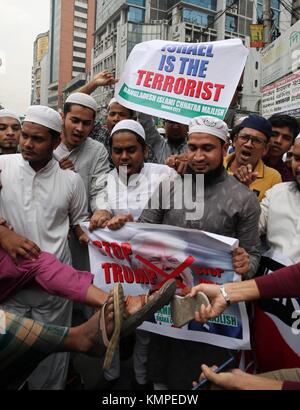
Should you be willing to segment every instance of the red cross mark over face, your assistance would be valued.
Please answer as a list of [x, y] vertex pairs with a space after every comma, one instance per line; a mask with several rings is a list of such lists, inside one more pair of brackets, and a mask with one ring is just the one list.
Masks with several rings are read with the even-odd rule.
[[[140, 262], [147, 266], [150, 269], [156, 273], [164, 277], [165, 278], [162, 282], [158, 282], [159, 287], [160, 287], [168, 280], [174, 278], [174, 279], [178, 276], [187, 268], [194, 263], [195, 260], [193, 256], [188, 256], [185, 260], [184, 262], [183, 262], [169, 274], [164, 271], [146, 259], [139, 255], [136, 255], [136, 259]], [[186, 286], [178, 279], [176, 279], [177, 285], [179, 287], [183, 290]]]

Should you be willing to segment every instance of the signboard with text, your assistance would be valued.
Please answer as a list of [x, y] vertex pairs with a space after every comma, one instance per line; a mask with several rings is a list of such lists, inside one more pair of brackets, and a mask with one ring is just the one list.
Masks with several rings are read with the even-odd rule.
[[262, 116], [269, 117], [274, 114], [277, 113], [299, 116], [300, 98], [300, 69], [298, 71], [285, 77], [284, 79], [277, 81], [272, 84], [267, 86], [262, 89]]
[[273, 42], [264, 49], [261, 52], [262, 87], [272, 83], [281, 78], [295, 71], [300, 68], [300, 21], [296, 22], [296, 23], [283, 33]]

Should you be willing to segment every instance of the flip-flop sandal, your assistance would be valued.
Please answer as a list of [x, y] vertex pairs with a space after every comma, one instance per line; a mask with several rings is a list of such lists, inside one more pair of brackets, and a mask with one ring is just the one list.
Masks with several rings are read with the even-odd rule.
[[155, 293], [154, 297], [146, 302], [137, 312], [131, 315], [126, 319], [124, 321], [121, 334], [121, 338], [131, 333], [139, 326], [150, 316], [167, 304], [174, 295], [176, 291], [176, 281], [173, 279], [169, 279], [171, 280], [166, 281], [162, 287]]
[[124, 312], [124, 295], [122, 285], [118, 283], [114, 285], [113, 290], [114, 312], [114, 329], [113, 333], [108, 340], [106, 329], [105, 316], [105, 308], [107, 303], [104, 304], [101, 311], [100, 326], [101, 333], [104, 346], [106, 346], [106, 351], [103, 364], [103, 369], [109, 369], [116, 349], [119, 343], [120, 333], [122, 328]]
[[195, 318], [195, 312], [199, 309], [202, 304], [206, 307], [210, 303], [209, 300], [205, 294], [199, 291], [196, 296], [192, 297], [186, 296], [184, 297], [176, 295], [172, 298], [171, 303], [171, 316], [173, 324], [177, 327], [181, 327], [183, 326]]

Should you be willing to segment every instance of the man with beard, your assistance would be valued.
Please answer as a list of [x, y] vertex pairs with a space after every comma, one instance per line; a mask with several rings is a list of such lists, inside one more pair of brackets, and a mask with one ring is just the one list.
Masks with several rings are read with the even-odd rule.
[[292, 172], [284, 162], [282, 158], [284, 154], [288, 152], [291, 148], [299, 131], [299, 126], [295, 118], [288, 115], [275, 114], [269, 118], [269, 120], [272, 126], [273, 135], [270, 139], [269, 144], [269, 148], [267, 153], [264, 157], [263, 160], [266, 165], [275, 169], [281, 174], [282, 181], [285, 182], [293, 181], [294, 177]]
[[0, 112], [0, 153], [4, 155], [5, 154], [13, 154], [17, 153], [18, 146], [21, 132], [21, 125], [19, 117], [14, 113], [3, 108]]
[[[239, 239], [240, 247], [233, 252], [233, 269], [245, 279], [255, 275], [260, 260], [258, 226], [260, 210], [255, 194], [227, 173], [223, 166], [223, 159], [228, 147], [227, 141], [228, 133], [227, 125], [223, 121], [213, 117], [199, 117], [192, 120], [189, 127], [189, 135], [187, 143], [187, 173], [192, 175], [193, 184], [182, 192], [182, 204], [186, 203], [185, 196], [193, 197], [196, 190], [197, 174], [204, 174], [204, 211], [202, 215], [191, 220], [189, 216], [190, 209], [183, 206], [180, 210], [174, 200], [175, 187], [171, 185], [170, 194], [171, 201], [169, 209], [164, 209], [162, 205], [164, 199], [160, 197], [160, 205], [158, 209], [145, 209], [140, 218], [140, 222], [147, 223], [172, 225], [192, 229], [202, 230]], [[196, 342], [175, 339], [158, 335], [151, 335], [152, 343], [150, 350], [151, 354], [149, 361], [151, 377], [157, 383], [162, 383], [173, 389], [188, 389], [197, 373], [197, 365], [205, 360], [212, 364], [221, 363], [228, 358], [228, 350]]]
[[263, 163], [262, 158], [267, 153], [269, 141], [273, 134], [270, 122], [264, 118], [256, 115], [251, 115], [242, 121], [240, 125], [239, 130], [234, 139], [233, 144], [235, 148], [235, 152], [229, 155], [225, 158], [224, 165], [229, 174], [233, 174], [244, 184], [257, 194], [259, 201], [261, 201], [266, 191], [276, 184], [282, 182], [280, 174], [272, 168], [268, 167]]

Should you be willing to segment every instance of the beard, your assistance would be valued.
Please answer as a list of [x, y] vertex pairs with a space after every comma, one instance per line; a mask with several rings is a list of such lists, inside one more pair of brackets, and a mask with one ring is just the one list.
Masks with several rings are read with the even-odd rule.
[[[221, 176], [224, 170], [223, 161], [223, 157], [222, 159], [217, 167], [217, 168], [214, 169], [206, 173], [202, 174], [204, 177], [204, 184], [209, 185], [214, 184], [216, 179], [220, 176]], [[193, 176], [197, 175], [197, 174], [189, 165], [187, 173], [192, 174]]]
[[224, 170], [223, 161], [222, 161], [217, 168], [208, 172], [204, 174], [204, 182], [206, 185], [210, 185], [214, 183], [217, 178], [221, 176]]

